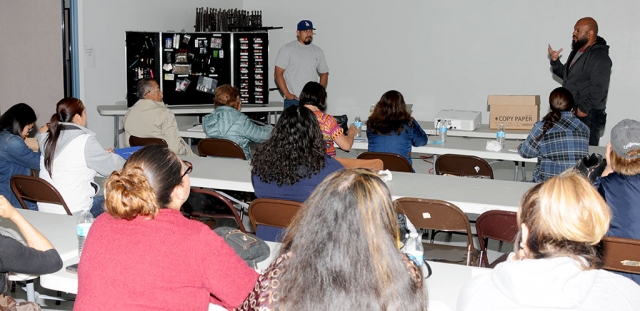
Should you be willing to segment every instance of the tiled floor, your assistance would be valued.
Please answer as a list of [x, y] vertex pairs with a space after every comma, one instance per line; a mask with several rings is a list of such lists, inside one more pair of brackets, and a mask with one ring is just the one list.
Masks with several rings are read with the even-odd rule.
[[[514, 162], [492, 162], [488, 160], [494, 170], [494, 175], [495, 179], [506, 180], [513, 180], [514, 176]], [[429, 155], [413, 154], [413, 166], [417, 173], [421, 173], [425, 174], [432, 173], [432, 158], [428, 158], [424, 160], [419, 157]], [[38, 299], [38, 303], [42, 306], [43, 310], [73, 310], [73, 301], [64, 301], [59, 305], [55, 305], [55, 301]], [[500, 248], [498, 242], [489, 241], [489, 251], [488, 255], [490, 261], [501, 255], [501, 252], [506, 252], [512, 249], [512, 245], [505, 243]], [[442, 242], [464, 245], [465, 241], [464, 237], [460, 235], [453, 235], [450, 241], [444, 241], [449, 237], [445, 234], [436, 235], [437, 241]], [[26, 297], [26, 293], [19, 288], [16, 288], [16, 292], [11, 295], [19, 301], [24, 301]], [[36, 290], [48, 295], [55, 296], [55, 292], [50, 291], [42, 288], [36, 282]], [[356, 157], [359, 152], [355, 151], [349, 153], [339, 152], [338, 156], [345, 157]], [[527, 173], [526, 175], [529, 180], [531, 179], [531, 173], [534, 165], [530, 164], [526, 168]], [[521, 179], [522, 175], [518, 177]]]

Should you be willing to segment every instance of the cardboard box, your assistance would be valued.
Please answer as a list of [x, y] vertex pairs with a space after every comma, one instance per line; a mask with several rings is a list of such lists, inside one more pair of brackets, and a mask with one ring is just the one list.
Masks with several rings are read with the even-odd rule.
[[490, 108], [490, 129], [497, 129], [501, 123], [504, 124], [505, 129], [516, 129], [520, 130], [532, 128], [535, 122], [539, 121], [540, 95], [489, 95], [487, 101]]

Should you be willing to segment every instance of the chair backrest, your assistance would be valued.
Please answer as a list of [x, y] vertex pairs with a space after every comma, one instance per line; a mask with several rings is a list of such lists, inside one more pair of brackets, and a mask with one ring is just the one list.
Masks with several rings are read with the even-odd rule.
[[381, 159], [360, 159], [346, 158], [336, 157], [335, 159], [343, 165], [345, 169], [360, 168], [368, 169], [377, 172], [384, 169], [384, 165]]
[[436, 175], [442, 175], [447, 174], [468, 177], [476, 177], [493, 179], [494, 177], [493, 170], [487, 161], [475, 156], [452, 154], [444, 154], [438, 156], [434, 165]]
[[131, 135], [129, 139], [129, 145], [132, 147], [137, 146], [158, 145], [162, 145], [168, 147], [168, 146], [167, 142], [163, 139], [158, 138], [146, 137], [144, 138]]
[[380, 152], [363, 152], [356, 158], [361, 159], [378, 159], [382, 160], [385, 169], [392, 171], [405, 172], [413, 172], [412, 166], [410, 162], [405, 158], [397, 154], [392, 153]]
[[603, 237], [604, 263], [604, 269], [635, 274], [640, 274], [640, 240], [608, 236]]
[[261, 198], [253, 200], [250, 204], [248, 212], [252, 226], [256, 229], [258, 225], [264, 225], [281, 228], [287, 228], [290, 224], [293, 218], [297, 213], [303, 204], [295, 201]]
[[212, 138], [206, 138], [201, 140], [198, 144], [198, 151], [200, 156], [204, 157], [208, 156], [219, 157], [237, 158], [241, 159], [246, 160], [246, 158], [243, 149], [239, 145], [232, 141], [224, 139]]
[[513, 212], [497, 210], [490, 210], [480, 215], [476, 221], [476, 232], [478, 237], [482, 260], [478, 264], [484, 264], [486, 268], [490, 266], [487, 258], [486, 239], [491, 239], [506, 242], [513, 243], [518, 231], [517, 218], [517, 214]]
[[68, 207], [60, 193], [48, 182], [38, 177], [19, 175], [12, 176], [10, 181], [11, 189], [24, 209], [28, 209], [27, 205], [25, 204], [24, 199], [37, 202], [57, 204], [62, 205], [68, 215], [72, 215]]
[[416, 228], [446, 231], [464, 231], [467, 236], [467, 266], [474, 260], [472, 255], [475, 251], [472, 232], [468, 218], [462, 210], [453, 204], [442, 200], [424, 199], [403, 197], [395, 200], [397, 213], [404, 213]]
[[[247, 232], [241, 218], [232, 202], [222, 195], [215, 191], [207, 189], [192, 187], [190, 196], [183, 206], [183, 211], [190, 216], [198, 219], [203, 218], [223, 218], [234, 219], [238, 225], [238, 229], [245, 233]], [[213, 201], [209, 198], [206, 197], [212, 197]], [[194, 202], [193, 200], [197, 200], [199, 202]]]

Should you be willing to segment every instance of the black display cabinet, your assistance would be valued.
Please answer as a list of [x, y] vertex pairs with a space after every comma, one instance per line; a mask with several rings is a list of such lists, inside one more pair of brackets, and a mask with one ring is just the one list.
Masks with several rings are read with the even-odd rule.
[[127, 105], [132, 106], [137, 100], [136, 93], [136, 85], [140, 78], [151, 77], [157, 80], [164, 94], [164, 102], [169, 105], [188, 105], [213, 104], [213, 91], [218, 85], [229, 84], [239, 88], [242, 104], [268, 104], [268, 32], [254, 32], [171, 33], [126, 32], [127, 94]]

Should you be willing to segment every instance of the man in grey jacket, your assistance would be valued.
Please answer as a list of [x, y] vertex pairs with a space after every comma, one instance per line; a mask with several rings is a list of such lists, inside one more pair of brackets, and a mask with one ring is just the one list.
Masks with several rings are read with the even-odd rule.
[[172, 111], [168, 109], [162, 101], [163, 95], [156, 81], [151, 78], [146, 78], [139, 81], [137, 87], [137, 95], [139, 99], [133, 106], [128, 109], [123, 119], [125, 134], [125, 145], [129, 147], [129, 140], [130, 136], [159, 138], [165, 140], [172, 151], [179, 155], [194, 155], [190, 146], [180, 137], [175, 116]]
[[606, 122], [606, 103], [610, 79], [612, 63], [608, 53], [609, 47], [604, 39], [598, 36], [598, 24], [592, 17], [586, 17], [577, 21], [574, 27], [573, 36], [572, 50], [566, 63], [562, 64], [559, 60], [562, 49], [554, 50], [549, 44], [548, 49], [553, 73], [564, 80], [562, 86], [570, 90], [574, 97], [576, 107], [575, 114], [590, 130], [589, 145], [598, 146], [600, 138], [603, 134]]

